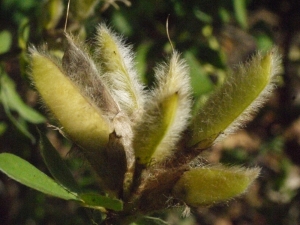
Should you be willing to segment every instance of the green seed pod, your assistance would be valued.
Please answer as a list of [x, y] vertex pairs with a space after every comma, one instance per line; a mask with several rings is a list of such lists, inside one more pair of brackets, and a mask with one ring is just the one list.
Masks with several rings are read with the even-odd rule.
[[191, 124], [192, 136], [189, 145], [204, 149], [210, 147], [214, 142], [216, 138], [221, 139], [227, 135], [234, 132], [251, 119], [253, 114], [258, 111], [269, 97], [274, 87], [276, 76], [279, 72], [280, 58], [275, 50], [273, 50], [264, 55], [258, 54], [251, 59], [246, 65], [241, 65], [234, 73], [230, 74], [224, 84], [208, 99], [206, 103], [195, 116]]
[[239, 168], [237, 167], [227, 168], [223, 166], [217, 166], [219, 167], [194, 168], [184, 173], [179, 180], [174, 186], [173, 191], [174, 196], [180, 199], [190, 206], [196, 207], [205, 205], [209, 205], [220, 202], [228, 200], [241, 194], [245, 192], [249, 186], [256, 178], [259, 174], [260, 169], [256, 168], [252, 169]]
[[103, 83], [101, 79], [99, 70], [95, 64], [91, 57], [88, 53], [88, 49], [81, 43], [76, 42], [70, 35], [65, 35], [68, 43], [62, 61], [62, 66], [64, 70], [66, 75], [73, 81], [80, 90], [83, 95], [88, 99], [91, 104], [93, 104], [95, 109], [98, 109], [100, 114], [107, 116], [111, 121], [120, 111], [118, 105], [112, 97], [108, 89], [106, 84]]
[[31, 77], [35, 87], [41, 96], [42, 100], [58, 122], [62, 126], [62, 130], [67, 136], [69, 138], [79, 146], [88, 151], [97, 151], [107, 144], [111, 129], [107, 120], [100, 114], [98, 109], [85, 98], [80, 91], [80, 90], [64, 73], [62, 69], [57, 63], [44, 53], [40, 52], [33, 48], [30, 49], [31, 57], [31, 71], [32, 69]]
[[179, 139], [181, 134], [186, 127], [190, 115], [191, 103], [191, 89], [189, 81], [188, 70], [184, 61], [179, 59], [179, 55], [175, 52], [171, 57], [169, 65], [162, 65], [156, 69], [156, 74], [157, 84], [145, 106], [145, 112], [139, 125], [135, 131], [135, 137], [133, 142], [136, 158], [140, 164], [147, 164], [152, 160], [157, 162], [165, 160], [169, 156], [171, 155]]
[[113, 97], [118, 103], [120, 107], [128, 116], [132, 116], [132, 120], [137, 120], [142, 113], [144, 100], [144, 96], [143, 87], [139, 81], [137, 74], [133, 60], [133, 54], [130, 47], [125, 45], [121, 37], [114, 33], [103, 24], [99, 26], [96, 40], [97, 48], [97, 56], [101, 64], [102, 72], [103, 72], [102, 76], [108, 85]]

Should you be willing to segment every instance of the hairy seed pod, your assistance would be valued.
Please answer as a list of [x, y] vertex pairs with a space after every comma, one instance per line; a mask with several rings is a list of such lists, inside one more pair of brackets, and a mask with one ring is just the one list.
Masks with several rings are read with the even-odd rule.
[[100, 75], [101, 71], [98, 71], [97, 67], [92, 59], [89, 55], [87, 50], [83, 44], [77, 43], [75, 41], [70, 35], [66, 35], [67, 43], [67, 47], [64, 53], [62, 61], [62, 66], [68, 77], [80, 88], [81, 92], [89, 101], [89, 102], [95, 106], [95, 108], [99, 108], [100, 113], [107, 116], [111, 120], [120, 112], [119, 108], [115, 101], [112, 97], [106, 85], [102, 81]]
[[105, 79], [113, 96], [117, 100], [120, 107], [128, 116], [132, 115], [132, 120], [137, 120], [141, 114], [143, 109], [144, 97], [143, 87], [139, 81], [133, 60], [133, 54], [130, 47], [125, 45], [123, 39], [119, 36], [112, 32], [112, 31], [103, 24], [99, 26], [96, 39], [97, 49], [97, 56], [101, 64], [103, 74], [102, 75], [103, 79]]
[[276, 51], [273, 50], [264, 55], [258, 54], [251, 59], [246, 65], [241, 65], [234, 73], [230, 74], [225, 82], [207, 101], [195, 116], [191, 124], [192, 136], [189, 145], [204, 149], [210, 147], [218, 136], [218, 140], [220, 140], [227, 135], [234, 132], [241, 127], [252, 118], [253, 114], [258, 111], [269, 97], [275, 86], [276, 76], [279, 71], [280, 59]]
[[64, 73], [62, 68], [48, 55], [33, 48], [30, 49], [31, 57], [31, 77], [35, 87], [39, 93], [43, 102], [44, 102], [50, 112], [62, 127], [62, 131], [74, 142], [79, 146], [88, 151], [97, 151], [107, 144], [109, 135], [111, 129], [106, 119], [100, 114], [98, 109], [90, 103], [80, 91], [80, 90]]
[[187, 205], [197, 207], [205, 205], [210, 205], [219, 202], [228, 200], [241, 194], [245, 192], [249, 186], [256, 178], [259, 174], [260, 169], [256, 168], [252, 169], [248, 169], [237, 167], [233, 167], [229, 168], [222, 166], [216, 166], [214, 167], [204, 167], [194, 168], [184, 173], [179, 180], [175, 185], [173, 189], [173, 194], [178, 198], [184, 201]]
[[187, 125], [190, 113], [191, 105], [191, 89], [189, 81], [188, 70], [184, 61], [179, 59], [179, 55], [175, 52], [172, 56], [168, 65], [162, 65], [156, 69], [156, 73], [157, 83], [155, 88], [152, 92], [151, 98], [146, 102], [145, 111], [141, 122], [135, 131], [135, 137], [133, 144], [136, 156], [140, 164], [148, 164], [151, 160], [158, 161], [162, 161], [166, 159], [166, 157], [171, 155], [180, 136]]

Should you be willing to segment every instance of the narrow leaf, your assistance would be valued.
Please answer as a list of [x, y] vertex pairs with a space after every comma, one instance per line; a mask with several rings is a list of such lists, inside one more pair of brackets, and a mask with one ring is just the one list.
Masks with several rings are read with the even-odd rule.
[[61, 18], [64, 12], [64, 5], [62, 0], [49, 0], [51, 1], [47, 1], [44, 6], [43, 11], [44, 12], [42, 16], [44, 17], [44, 26], [47, 30], [54, 29], [57, 25]]
[[50, 195], [67, 200], [75, 200], [79, 201], [80, 200], [77, 196], [76, 193], [72, 193], [63, 187], [38, 169], [28, 162], [19, 157], [9, 153], [0, 153], [0, 170], [8, 176], [13, 179], [29, 187], [44, 193]]
[[246, 29], [247, 27], [247, 1], [245, 0], [233, 0], [233, 3], [235, 15], [236, 19], [242, 28]]
[[100, 1], [101, 0], [75, 0], [77, 1], [73, 1], [71, 5], [70, 3], [70, 10], [72, 14], [73, 16], [74, 14], [75, 19], [80, 21], [85, 19], [92, 15], [94, 12], [95, 8]]
[[83, 193], [79, 196], [83, 203], [84, 201], [83, 206], [93, 208], [97, 208], [102, 207], [116, 211], [121, 211], [123, 208], [123, 202], [117, 199], [104, 196], [94, 193]]
[[1, 97], [2, 101], [6, 101], [5, 102], [10, 109], [16, 111], [26, 120], [32, 123], [41, 123], [45, 122], [46, 119], [40, 114], [36, 111], [24, 103], [20, 96], [18, 94], [15, 88], [15, 84], [14, 83], [6, 74], [2, 73], [1, 76], [1, 82], [0, 80], [1, 86]]
[[152, 45], [152, 43], [150, 42], [148, 42], [140, 44], [136, 50], [136, 58], [137, 66], [136, 66], [138, 74], [139, 74], [140, 78], [141, 81], [145, 84], [147, 84], [146, 71], [147, 73], [147, 55]]
[[1, 39], [0, 46], [0, 54], [6, 53], [10, 48], [12, 43], [12, 37], [11, 33], [7, 30], [4, 30], [0, 32], [0, 41]]
[[0, 122], [0, 137], [4, 132], [5, 134], [5, 130], [6, 131], [8, 126], [7, 125], [5, 122]]
[[48, 139], [44, 134], [39, 131], [40, 137], [40, 148], [41, 154], [45, 163], [51, 174], [56, 180], [57, 181], [69, 190], [76, 193], [80, 192], [80, 189], [73, 177], [73, 176], [66, 164], [52, 145]]
[[10, 111], [10, 110], [6, 101], [5, 99], [4, 101], [2, 101], [4, 109], [5, 112], [10, 121], [15, 125], [20, 132], [30, 139], [32, 143], [35, 143], [35, 138], [28, 130], [26, 124], [24, 120], [22, 122], [22, 118], [19, 118], [18, 120], [14, 117]]
[[[10, 110], [11, 110], [10, 105], [9, 107], [9, 102], [6, 95], [6, 86], [4, 81], [3, 83], [3, 78], [7, 77], [8, 76], [4, 73], [1, 73], [0, 82], [1, 86], [0, 95], [0, 99], [3, 105], [4, 110], [6, 114], [9, 119], [17, 128], [20, 132], [30, 139], [32, 143], [35, 143], [35, 138], [28, 130], [25, 122], [23, 118], [22, 117], [18, 118], [18, 119], [13, 116]], [[0, 72], [2, 72], [1, 70]]]
[[191, 51], [187, 51], [186, 53], [185, 51], [184, 58], [185, 58], [190, 69], [191, 83], [190, 81], [193, 91], [193, 95], [197, 98], [202, 95], [208, 93], [213, 90], [213, 84], [208, 75], [203, 68], [203, 66], [198, 62], [196, 58]]

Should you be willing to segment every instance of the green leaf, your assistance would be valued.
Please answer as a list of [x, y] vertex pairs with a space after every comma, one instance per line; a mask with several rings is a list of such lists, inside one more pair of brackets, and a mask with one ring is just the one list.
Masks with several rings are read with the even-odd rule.
[[[8, 77], [6, 73], [0, 69], [0, 100], [2, 103], [6, 114], [9, 119], [18, 129], [21, 132], [27, 137], [34, 143], [35, 139], [33, 135], [28, 131], [27, 126], [26, 120], [33, 123], [40, 123], [45, 122], [45, 118], [33, 109], [24, 103], [16, 91], [14, 82]], [[11, 114], [11, 110], [17, 111], [21, 117], [17, 118]]]
[[7, 124], [3, 122], [0, 122], [0, 135], [2, 135], [7, 129]]
[[146, 72], [147, 70], [147, 55], [149, 51], [152, 44], [151, 42], [145, 42], [138, 46], [137, 50], [136, 51], [136, 58], [137, 66], [136, 64], [137, 71], [140, 76], [141, 81], [145, 84], [147, 84]]
[[188, 64], [190, 69], [191, 83], [194, 95], [196, 98], [213, 90], [213, 86], [212, 82], [208, 76], [208, 75], [200, 64], [195, 57], [192, 52], [189, 51], [185, 52], [184, 57], [186, 60]]
[[235, 15], [236, 19], [242, 28], [246, 29], [247, 27], [247, 5], [246, 0], [233, 0], [233, 3]]
[[0, 32], [0, 54], [6, 53], [10, 49], [12, 41], [12, 36], [10, 32], [6, 30], [2, 30], [4, 31]]
[[62, 0], [50, 0], [46, 2], [43, 9], [45, 13], [44, 14], [44, 26], [47, 30], [54, 29], [57, 25], [61, 18], [64, 12], [64, 5]]
[[79, 20], [79, 21], [84, 20], [93, 14], [95, 10], [95, 8], [100, 1], [98, 0], [74, 0], [70, 6], [70, 12], [73, 16], [74, 14], [74, 19]]
[[227, 24], [225, 23], [230, 23], [231, 16], [230, 15], [230, 14], [225, 8], [221, 7], [218, 9], [218, 13], [220, 17], [223, 22], [223, 23]]
[[22, 117], [29, 122], [37, 124], [37, 123], [41, 123], [45, 122], [46, 119], [40, 114], [36, 111], [24, 103], [23, 101], [16, 91], [14, 82], [4, 73], [2, 73], [1, 76], [0, 80], [1, 88], [0, 97], [3, 104], [4, 104], [11, 110], [17, 111], [20, 115]]
[[112, 18], [112, 22], [115, 28], [124, 35], [127, 36], [131, 36], [133, 32], [132, 26], [131, 25], [128, 21], [126, 17], [123, 15], [125, 14], [120, 12], [122, 11], [114, 11]]
[[10, 121], [16, 126], [18, 130], [31, 140], [32, 143], [35, 143], [35, 139], [33, 135], [28, 131], [26, 124], [22, 118], [20, 118], [17, 120], [11, 113], [8, 105], [7, 100], [5, 97], [5, 94], [3, 97], [2, 93], [2, 89], [4, 88], [1, 88], [0, 95], [0, 99], [2, 102], [4, 109], [5, 112]]
[[67, 200], [73, 200], [80, 201], [76, 194], [71, 192], [67, 190], [59, 184], [28, 162], [19, 157], [9, 153], [0, 153], [0, 170], [8, 176], [13, 179], [29, 187], [49, 195], [53, 196]]
[[30, 32], [30, 26], [28, 18], [23, 18], [20, 23], [18, 31], [18, 42], [19, 46], [22, 50], [26, 51], [28, 45], [28, 41]]
[[113, 210], [117, 211], [121, 211], [123, 208], [123, 204], [120, 200], [112, 198], [105, 196], [100, 195], [95, 193], [83, 193], [79, 195], [79, 196], [84, 203], [83, 202], [83, 206], [93, 208], [99, 208], [104, 207], [104, 208]]
[[205, 12], [198, 9], [194, 9], [193, 11], [196, 18], [200, 20], [201, 22], [206, 23], [212, 23], [213, 19], [209, 14], [205, 13]]
[[257, 34], [255, 38], [256, 38], [256, 42], [257, 42], [258, 49], [263, 50], [270, 49], [274, 44], [274, 43], [271, 37], [266, 34], [262, 33], [258, 33], [260, 34]]
[[21, 118], [20, 118], [17, 120], [11, 113], [9, 109], [5, 103], [3, 103], [4, 110], [7, 116], [12, 123], [16, 126], [18, 130], [28, 138], [30, 139], [32, 143], [35, 143], [35, 137], [28, 131], [26, 123], [24, 123], [25, 121]]
[[80, 189], [75, 180], [72, 174], [66, 164], [60, 156], [57, 151], [52, 145], [45, 135], [39, 131], [40, 137], [40, 142], [39, 140], [40, 147], [40, 151], [45, 163], [51, 174], [58, 182], [64, 186], [69, 190], [76, 193], [80, 192]]

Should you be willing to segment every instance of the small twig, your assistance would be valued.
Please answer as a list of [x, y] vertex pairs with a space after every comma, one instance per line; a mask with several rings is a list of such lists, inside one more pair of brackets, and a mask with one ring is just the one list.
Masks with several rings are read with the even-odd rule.
[[70, 1], [72, 0], [68, 0], [67, 10], [66, 14], [66, 18], [65, 22], [64, 31], [66, 33], [68, 19], [69, 13]]
[[168, 27], [169, 24], [168, 23], [170, 15], [171, 14], [169, 14], [166, 21], [166, 28], [167, 36], [171, 46], [173, 52], [174, 52], [174, 48], [172, 42], [170, 38], [169, 31], [169, 25]]

